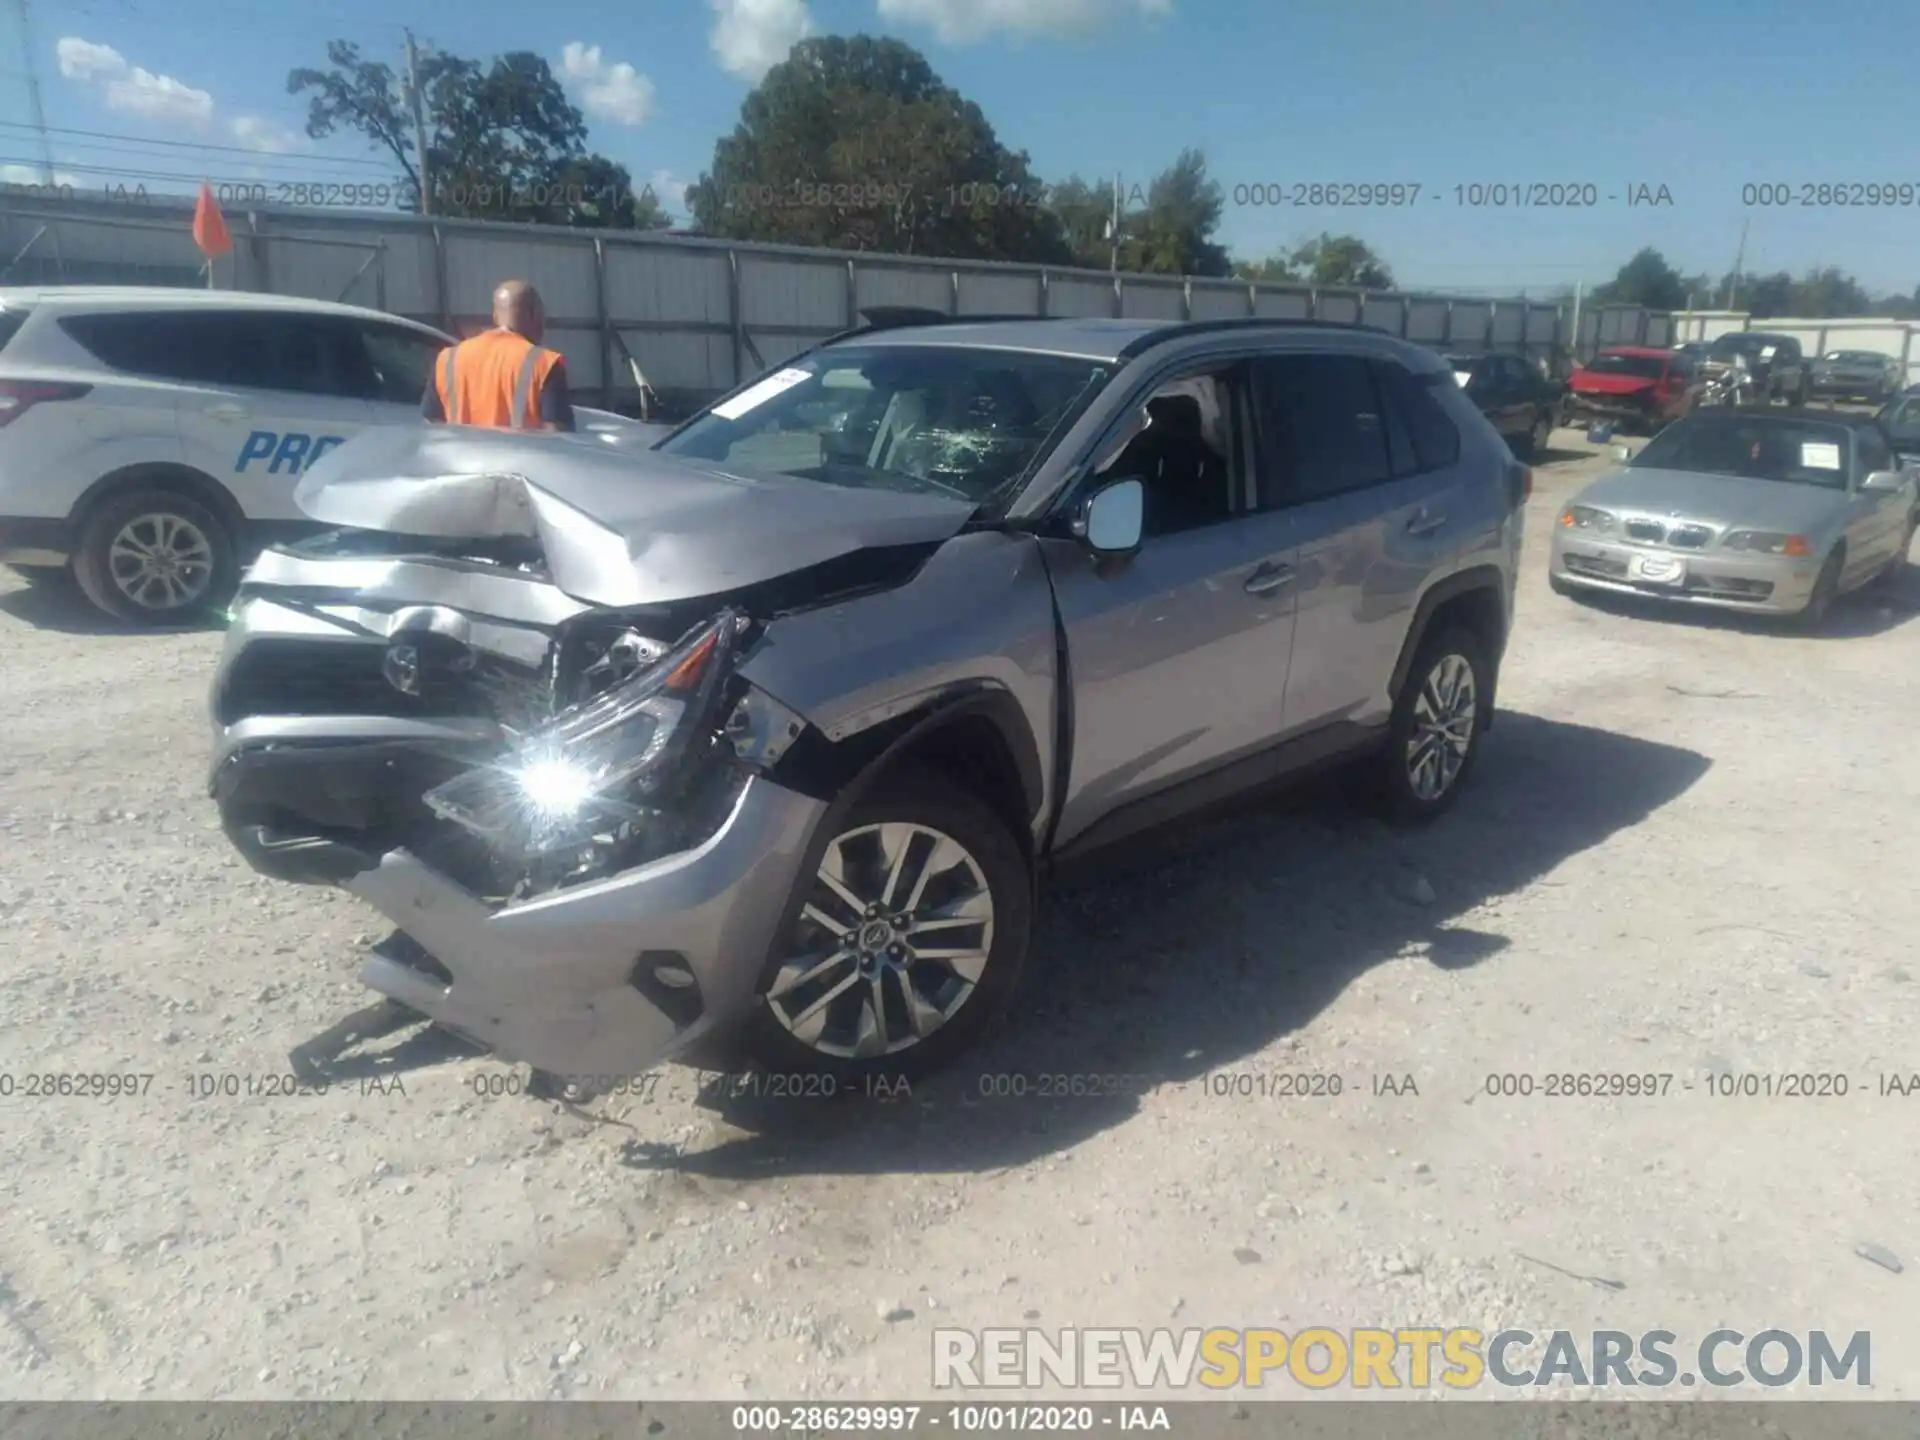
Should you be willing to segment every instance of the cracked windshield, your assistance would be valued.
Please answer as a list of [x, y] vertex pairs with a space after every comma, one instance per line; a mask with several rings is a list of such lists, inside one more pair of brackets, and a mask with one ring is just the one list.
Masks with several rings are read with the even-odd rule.
[[1911, 1435], [1920, 1419], [1920, 897], [1886, 879], [1920, 813], [1909, 721], [1920, 699], [1920, 182], [1901, 143], [1920, 8], [1873, 0], [1823, 10], [1623, 0], [1599, 52], [1585, 10], [1406, 0], [653, 0], [641, 6], [318, 0], [270, 16], [237, 0], [0, 0], [0, 1399], [23, 1437], [663, 1437], [1098, 1433], [1404, 1435]]

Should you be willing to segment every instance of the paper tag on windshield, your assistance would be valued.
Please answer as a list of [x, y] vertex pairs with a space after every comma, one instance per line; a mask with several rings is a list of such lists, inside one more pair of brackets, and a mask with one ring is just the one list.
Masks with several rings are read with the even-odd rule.
[[1467, 387], [1472, 378], [1470, 372], [1454, 371], [1454, 377], [1457, 384], [1463, 389]]
[[1769, 345], [1761, 348], [1759, 352], [1759, 357], [1763, 360], [1771, 359], [1776, 352], [1777, 347]]
[[715, 407], [712, 413], [724, 419], [735, 420], [810, 377], [811, 371], [789, 367], [755, 384], [726, 402]]
[[1801, 468], [1829, 470], [1838, 470], [1842, 468], [1840, 448], [1836, 443], [1808, 443], [1801, 445]]

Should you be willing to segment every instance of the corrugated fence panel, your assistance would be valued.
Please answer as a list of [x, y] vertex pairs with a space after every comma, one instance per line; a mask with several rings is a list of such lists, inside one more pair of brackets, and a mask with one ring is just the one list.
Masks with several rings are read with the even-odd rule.
[[1049, 275], [1048, 292], [1048, 314], [1055, 317], [1085, 317], [1108, 318], [1114, 315], [1114, 292], [1111, 280], [1060, 274], [1056, 272]]
[[597, 389], [605, 383], [601, 373], [600, 331], [597, 327], [591, 328], [551, 326], [545, 334], [543, 344], [561, 352], [565, 359], [569, 388]]
[[1476, 351], [1484, 347], [1494, 309], [1491, 301], [1462, 301], [1452, 302], [1451, 331], [1450, 346], [1465, 351]]
[[1193, 320], [1235, 319], [1247, 318], [1251, 315], [1249, 287], [1243, 283], [1215, 282], [1196, 280], [1190, 286], [1191, 305], [1190, 313]]
[[1361, 311], [1360, 297], [1352, 294], [1339, 292], [1320, 292], [1316, 297], [1314, 318], [1328, 322], [1349, 324], [1358, 322]]
[[1646, 344], [1668, 348], [1676, 343], [1672, 318], [1662, 314], [1648, 314], [1646, 321]]
[[758, 338], [762, 331], [816, 331], [823, 335], [847, 326], [846, 275], [843, 263], [810, 261], [788, 257], [741, 254], [739, 264], [742, 324]]
[[604, 250], [608, 307], [615, 322], [730, 324], [731, 269], [724, 252], [676, 251], [663, 247], [608, 244]]
[[[658, 391], [725, 391], [739, 382], [733, 373], [732, 335], [677, 332], [642, 332], [622, 330], [621, 334], [648, 381]], [[630, 387], [630, 374], [616, 347], [616, 381]]]
[[1492, 349], [1511, 349], [1519, 348], [1523, 340], [1525, 317], [1522, 305], [1513, 302], [1501, 303], [1496, 302], [1493, 307], [1492, 326], [1489, 342]]
[[931, 309], [944, 313], [951, 312], [953, 297], [952, 271], [946, 270], [931, 271], [900, 266], [855, 263], [856, 307], [861, 310], [876, 306], [907, 306]]
[[1523, 337], [1525, 343], [1529, 348], [1552, 345], [1556, 340], [1558, 321], [1558, 309], [1552, 306], [1529, 304], [1526, 307]]
[[[383, 252], [378, 245], [339, 241], [329, 237], [298, 237], [274, 234], [266, 242], [268, 277], [276, 293], [398, 311], [407, 308], [392, 304], [384, 289]], [[242, 252], [248, 247], [237, 236]]]
[[1394, 295], [1369, 295], [1362, 298], [1360, 309], [1360, 322], [1366, 325], [1376, 327], [1397, 335], [1402, 331], [1403, 303], [1401, 297]]
[[444, 235], [449, 310], [455, 317], [480, 317], [490, 313], [492, 292], [503, 280], [522, 279], [531, 282], [539, 292], [551, 321], [595, 319], [598, 310], [593, 254], [589, 238], [501, 235], [452, 230]]
[[1122, 284], [1122, 317], [1179, 321], [1185, 316], [1185, 285], [1146, 281], [1128, 278]]
[[990, 271], [973, 271], [959, 270], [958, 275], [958, 309], [960, 314], [1038, 316], [1041, 312], [1042, 287], [1039, 275]]
[[1406, 338], [1421, 344], [1440, 344], [1446, 340], [1450, 309], [1446, 301], [1426, 298], [1413, 298], [1408, 301]]
[[742, 379], [749, 378], [763, 368], [770, 369], [778, 366], [787, 359], [817, 344], [823, 338], [820, 334], [760, 330], [752, 333], [754, 346], [763, 365], [756, 363], [752, 355], [747, 356], [747, 373]]
[[[1823, 350], [1849, 349], [1870, 351], [1898, 358], [1902, 356], [1907, 329], [1900, 326], [1830, 323], [1823, 327], [1815, 326], [1812, 335], [1778, 326], [1784, 333], [1804, 335], [1803, 346], [1808, 349], [1818, 346]], [[1818, 331], [1823, 328], [1827, 331], [1824, 343], [1818, 339]], [[1767, 329], [1776, 329], [1775, 322], [1764, 322]]]
[[1637, 328], [1634, 323], [1638, 313], [1609, 307], [1597, 311], [1599, 324], [1597, 341], [1604, 345], [1622, 345], [1635, 343], [1637, 339]]
[[1271, 319], [1305, 319], [1310, 317], [1312, 309], [1311, 292], [1258, 288], [1256, 292], [1255, 311], [1257, 317]]

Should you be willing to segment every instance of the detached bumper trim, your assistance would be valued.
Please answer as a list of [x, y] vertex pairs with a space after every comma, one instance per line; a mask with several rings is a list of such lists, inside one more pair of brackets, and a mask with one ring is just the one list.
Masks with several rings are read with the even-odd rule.
[[[344, 884], [427, 950], [452, 977], [450, 984], [376, 955], [361, 970], [363, 983], [514, 1060], [565, 1075], [631, 1076], [639, 1073], [701, 1037], [738, 1019], [750, 1006], [815, 829], [828, 806], [756, 776], [747, 780], [725, 823], [698, 848], [651, 862], [606, 880], [550, 894], [496, 911], [406, 850], [392, 851]], [[671, 952], [691, 971], [701, 1003], [697, 1011], [652, 1000], [636, 979], [640, 959], [650, 952]]]

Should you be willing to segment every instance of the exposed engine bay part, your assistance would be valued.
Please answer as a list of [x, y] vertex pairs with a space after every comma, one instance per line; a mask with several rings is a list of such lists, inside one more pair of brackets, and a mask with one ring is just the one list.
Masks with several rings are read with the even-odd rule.
[[[654, 605], [727, 595], [868, 549], [938, 544], [962, 530], [976, 509], [964, 498], [825, 484], [785, 475], [739, 476], [651, 452], [630, 450], [563, 434], [463, 431], [456, 427], [372, 427], [326, 453], [305, 472], [293, 498], [304, 514], [325, 524], [390, 532], [445, 548], [516, 540], [533, 542], [554, 585], [568, 596], [609, 607]], [[262, 571], [271, 583], [291, 583]], [[422, 600], [417, 587], [404, 598]]]

